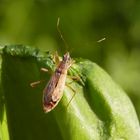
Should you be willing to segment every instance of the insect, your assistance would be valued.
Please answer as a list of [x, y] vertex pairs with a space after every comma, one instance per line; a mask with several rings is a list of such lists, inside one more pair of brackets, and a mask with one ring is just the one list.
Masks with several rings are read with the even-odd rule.
[[[51, 110], [55, 108], [61, 99], [63, 95], [63, 91], [65, 86], [67, 74], [69, 68], [70, 68], [74, 61], [70, 56], [69, 52], [66, 52], [63, 56], [62, 60], [59, 63], [52, 76], [51, 77], [51, 78], [46, 86], [43, 91], [43, 109], [45, 113], [47, 113], [51, 111]], [[65, 45], [66, 43], [61, 33], [61, 32], [58, 27], [59, 25], [59, 20], [60, 20], [58, 17], [57, 28], [61, 38], [64, 41]], [[32, 88], [33, 87], [37, 84], [41, 83], [41, 81], [36, 81], [38, 82], [31, 83]]]
[[73, 61], [70, 56], [69, 52], [65, 53], [63, 57], [55, 71], [50, 80], [43, 91], [43, 108], [45, 113], [46, 111], [46, 113], [51, 111], [51, 110], [55, 108], [61, 99], [63, 95], [63, 91], [65, 86], [66, 78], [68, 70], [71, 66], [73, 62]]

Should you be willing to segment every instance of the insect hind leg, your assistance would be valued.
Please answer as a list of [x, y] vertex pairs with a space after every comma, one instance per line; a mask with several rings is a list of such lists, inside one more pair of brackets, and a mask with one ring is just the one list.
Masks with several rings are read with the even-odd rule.
[[76, 91], [68, 84], [65, 85], [70, 88], [74, 93], [69, 101], [67, 105], [67, 109], [68, 108], [71, 102], [75, 96], [76, 95]]

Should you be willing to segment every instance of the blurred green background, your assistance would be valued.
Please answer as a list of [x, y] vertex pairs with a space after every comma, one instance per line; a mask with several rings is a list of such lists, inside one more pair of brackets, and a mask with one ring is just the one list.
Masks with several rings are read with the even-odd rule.
[[[101, 66], [112, 76], [115, 81], [121, 85], [131, 98], [135, 106], [138, 115], [140, 120], [140, 0], [120, 0], [116, 1], [108, 0], [105, 1], [101, 0], [44, 0], [0, 0], [0, 44], [1, 46], [9, 44], [21, 44], [33, 46], [40, 48], [42, 50], [51, 51], [53, 52], [57, 50], [61, 55], [66, 51], [64, 44], [60, 38], [56, 28], [57, 18], [60, 17], [60, 28], [66, 41], [69, 46], [68, 52], [69, 50], [71, 53], [72, 57], [80, 57], [92, 60]], [[107, 38], [104, 41], [100, 42], [97, 41], [103, 38]]]

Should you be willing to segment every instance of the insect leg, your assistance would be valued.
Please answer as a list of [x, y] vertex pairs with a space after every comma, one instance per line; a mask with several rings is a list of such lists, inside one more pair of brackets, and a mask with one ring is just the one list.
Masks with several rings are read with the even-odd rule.
[[72, 84], [74, 81], [81, 82], [81, 78], [78, 76], [71, 76], [67, 75], [67, 77], [69, 77], [73, 80], [67, 84]]
[[43, 67], [39, 70], [42, 72], [48, 73], [48, 74], [52, 75], [53, 73], [53, 71], [49, 70], [46, 68]]
[[70, 88], [74, 93], [69, 101], [67, 105], [67, 109], [68, 107], [76, 94], [76, 91], [68, 84], [65, 85]]
[[53, 56], [53, 60], [57, 66], [60, 62], [60, 60], [57, 50]]
[[43, 72], [48, 72], [48, 69], [44, 68], [39, 69]]
[[35, 87], [41, 83], [45, 81], [46, 80], [41, 80], [34, 82], [30, 83], [30, 86], [34, 88]]

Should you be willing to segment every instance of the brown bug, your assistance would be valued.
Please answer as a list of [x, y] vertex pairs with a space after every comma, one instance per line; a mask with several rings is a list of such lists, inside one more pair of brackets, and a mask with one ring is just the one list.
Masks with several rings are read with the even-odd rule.
[[[64, 54], [62, 59], [59, 63], [56, 69], [51, 77], [51, 78], [46, 86], [43, 91], [43, 109], [45, 113], [46, 111], [46, 113], [51, 111], [51, 110], [55, 108], [61, 99], [63, 95], [63, 91], [65, 86], [67, 74], [68, 70], [71, 66], [73, 64], [74, 60], [71, 59], [69, 52], [68, 52]], [[59, 19], [58, 17], [57, 28], [59, 33], [62, 40], [64, 41], [64, 42], [66, 46], [66, 43], [61, 33], [61, 32], [58, 27], [59, 25]], [[32, 88], [33, 87], [37, 84], [41, 83], [41, 81], [36, 81], [38, 82], [31, 83]], [[43, 69], [42, 69], [43, 71], [45, 70]]]
[[69, 69], [73, 62], [73, 61], [70, 56], [69, 52], [68, 52], [66, 53], [65, 53], [62, 60], [59, 64], [55, 71], [50, 80], [43, 91], [43, 108], [46, 113], [50, 111], [56, 107], [56, 106], [59, 102], [63, 95], [63, 91], [65, 86], [66, 78], [68, 69]]

